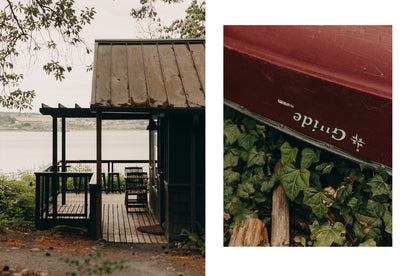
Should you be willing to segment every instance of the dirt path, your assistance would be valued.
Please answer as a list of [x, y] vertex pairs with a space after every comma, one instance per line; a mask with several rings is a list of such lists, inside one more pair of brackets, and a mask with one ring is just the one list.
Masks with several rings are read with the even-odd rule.
[[[205, 275], [205, 259], [195, 255], [190, 256], [184, 255], [179, 249], [171, 248], [167, 245], [155, 244], [117, 244], [100, 241], [93, 241], [82, 235], [75, 233], [47, 231], [32, 231], [28, 232], [9, 231], [0, 234], [0, 275], [63, 275], [74, 272], [78, 275], [87, 275], [87, 269], [113, 268], [125, 261], [123, 270], [116, 269], [111, 275], [201, 275]], [[80, 265], [70, 265], [64, 261], [66, 259], [83, 265], [87, 259], [91, 259], [90, 265], [79, 271]], [[116, 262], [110, 266], [107, 262]], [[101, 253], [98, 257], [96, 252]]]

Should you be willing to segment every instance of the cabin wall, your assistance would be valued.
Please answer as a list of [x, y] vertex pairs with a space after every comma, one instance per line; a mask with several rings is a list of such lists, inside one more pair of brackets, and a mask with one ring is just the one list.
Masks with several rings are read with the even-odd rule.
[[170, 114], [168, 120], [168, 132], [167, 162], [165, 190], [166, 202], [165, 208], [166, 221], [165, 225], [167, 238], [170, 241], [179, 239], [182, 230], [196, 231], [195, 226], [195, 222], [205, 225], [205, 144], [205, 118], [204, 114], [200, 115], [186, 114]]

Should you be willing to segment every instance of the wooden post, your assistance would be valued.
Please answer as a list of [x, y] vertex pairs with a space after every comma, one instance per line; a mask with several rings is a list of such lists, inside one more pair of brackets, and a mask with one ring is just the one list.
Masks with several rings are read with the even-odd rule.
[[52, 176], [52, 185], [51, 189], [52, 195], [52, 203], [53, 219], [55, 220], [57, 217], [57, 197], [59, 181], [57, 173], [58, 171], [58, 147], [57, 122], [57, 118], [55, 115], [52, 122], [53, 126], [52, 142], [53, 146], [53, 157], [52, 170], [54, 173]]
[[[271, 247], [280, 246], [289, 246], [289, 202], [285, 192], [282, 184], [281, 183], [273, 190], [272, 205], [272, 210], [271, 217], [272, 215], [271, 238]], [[280, 160], [275, 167], [275, 172], [279, 175], [282, 166]]]
[[[65, 117], [62, 117], [61, 120], [61, 127], [62, 137], [61, 135], [62, 143], [62, 152], [61, 150], [62, 156], [62, 172], [66, 172], [67, 171], [66, 166], [66, 124]], [[63, 176], [62, 179], [62, 196], [61, 194], [62, 200], [62, 205], [65, 205], [66, 203], [66, 194], [67, 178]]]
[[54, 116], [52, 120], [52, 170], [53, 172], [57, 172], [58, 171], [57, 162], [58, 164], [57, 158], [58, 160], [58, 142], [57, 127], [58, 129], [57, 122], [57, 117]]
[[97, 184], [96, 188], [95, 199], [94, 198], [96, 211], [95, 224], [91, 226], [95, 228], [95, 236], [94, 238], [98, 239], [102, 237], [102, 196], [101, 192], [102, 174], [102, 116], [101, 112], [97, 112], [96, 117], [96, 132], [97, 130], [96, 137], [97, 141], [96, 146], [97, 146], [96, 151], [96, 184]]

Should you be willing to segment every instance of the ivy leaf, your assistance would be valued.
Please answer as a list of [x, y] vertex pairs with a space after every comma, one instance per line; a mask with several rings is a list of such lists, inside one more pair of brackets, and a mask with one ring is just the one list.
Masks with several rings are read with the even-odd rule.
[[[381, 229], [383, 223], [381, 218], [385, 213], [385, 207], [380, 203], [372, 200], [368, 200], [366, 207], [362, 209], [360, 213], [355, 214], [355, 216], [359, 224], [360, 223], [363, 227], [363, 229], [364, 233], [369, 234], [370, 234], [371, 238], [372, 236], [376, 236], [376, 231], [378, 231], [373, 229], [375, 228]], [[372, 231], [373, 230], [373, 233], [369, 233]]]
[[361, 200], [356, 197], [351, 197], [347, 204], [347, 206], [351, 208], [353, 213], [355, 213], [359, 208], [362, 202], [361, 201]]
[[290, 144], [288, 142], [284, 142], [280, 148], [281, 154], [281, 161], [282, 165], [283, 165], [296, 162], [296, 158], [298, 151], [298, 149], [296, 148], [291, 148]]
[[357, 221], [356, 220], [353, 224], [353, 231], [355, 235], [356, 238], [361, 239], [365, 238], [366, 234], [364, 231], [364, 226]]
[[246, 182], [238, 185], [237, 194], [240, 198], [249, 198], [250, 194], [253, 194], [255, 191], [253, 184], [249, 182]]
[[238, 163], [239, 157], [234, 155], [230, 150], [224, 157], [223, 163], [224, 169], [231, 167], [236, 167]]
[[300, 192], [309, 187], [310, 172], [306, 169], [297, 169], [293, 164], [289, 163], [282, 167], [280, 174], [280, 180], [284, 187], [286, 193], [289, 199], [294, 200]]
[[324, 217], [328, 212], [329, 210], [328, 206], [332, 205], [333, 201], [328, 195], [327, 191], [321, 190], [319, 191], [315, 189], [310, 187], [311, 188], [306, 188], [304, 191], [304, 197], [303, 202], [304, 204], [309, 206], [312, 208], [312, 212], [320, 219]]
[[364, 174], [360, 171], [362, 170], [355, 168], [357, 169], [352, 169], [350, 174], [353, 178], [356, 181], [360, 183], [362, 183], [364, 180], [364, 176], [365, 178]]
[[316, 172], [311, 172], [310, 179], [310, 186], [318, 190], [321, 190], [322, 188], [322, 182], [321, 182], [319, 174], [315, 173]]
[[224, 171], [223, 175], [225, 183], [229, 183], [228, 184], [240, 181], [240, 174], [241, 173], [237, 172], [232, 171], [234, 170], [228, 169]]
[[248, 117], [244, 117], [242, 120], [242, 122], [246, 127], [247, 130], [252, 130], [256, 128], [256, 121]]
[[261, 151], [258, 152], [255, 146], [249, 151], [249, 153], [247, 162], [247, 166], [248, 168], [254, 165], [261, 166], [265, 165], [266, 160], [265, 157], [265, 152]]
[[329, 223], [326, 223], [321, 226], [314, 227], [311, 232], [311, 239], [315, 241], [314, 246], [330, 246], [334, 243], [335, 243], [339, 245], [343, 245], [346, 239], [345, 240], [344, 234], [346, 233], [346, 229], [344, 225], [340, 222], [336, 222], [332, 227]]
[[240, 135], [237, 141], [238, 141], [238, 145], [248, 151], [254, 146], [254, 143], [259, 139], [253, 135], [249, 133], [244, 133]]
[[374, 200], [368, 200], [365, 211], [368, 211], [368, 214], [373, 215], [371, 216], [381, 217], [383, 216], [386, 210], [385, 206], [379, 202]]
[[343, 185], [338, 188], [336, 193], [336, 197], [335, 199], [336, 203], [343, 204], [352, 194], [352, 189], [353, 189], [351, 184], [347, 184], [349, 185]]
[[264, 194], [260, 192], [256, 192], [254, 196], [254, 200], [258, 203], [262, 203], [267, 201], [265, 200], [268, 200], [267, 196], [266, 198]]
[[313, 149], [309, 148], [306, 148], [302, 150], [301, 157], [301, 168], [305, 169], [309, 168], [311, 164], [319, 161], [320, 153], [320, 151], [315, 152]]
[[266, 193], [272, 191], [273, 187], [274, 187], [276, 182], [278, 181], [278, 177], [276, 173], [274, 173], [270, 178], [268, 181], [264, 181], [261, 186], [261, 191]]
[[237, 141], [241, 134], [240, 130], [239, 130], [237, 125], [228, 121], [226, 121], [224, 125], [224, 129], [223, 132], [224, 136], [227, 140], [227, 142], [231, 145], [236, 141]]
[[376, 175], [368, 181], [367, 184], [368, 185], [372, 187], [371, 191], [373, 196], [386, 195], [390, 198], [391, 198], [391, 191], [389, 185], [384, 182], [383, 178], [379, 175]]
[[360, 247], [376, 247], [377, 245], [374, 239], [369, 239], [364, 242], [358, 245]]
[[323, 174], [321, 175], [326, 174], [332, 173], [331, 172], [334, 166], [334, 163], [332, 162], [328, 163], [323, 163], [315, 167], [316, 171], [319, 171]]
[[392, 234], [392, 215], [390, 211], [386, 211], [383, 217], [383, 219], [385, 226], [385, 231], [390, 234]]
[[256, 130], [258, 135], [261, 136], [265, 137], [266, 127], [263, 125], [256, 125]]

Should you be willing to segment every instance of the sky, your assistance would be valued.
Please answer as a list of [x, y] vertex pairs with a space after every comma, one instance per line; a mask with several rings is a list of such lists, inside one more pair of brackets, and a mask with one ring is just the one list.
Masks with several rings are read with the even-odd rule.
[[[23, 90], [36, 90], [36, 96], [33, 103], [33, 109], [22, 112], [38, 112], [42, 103], [55, 107], [60, 103], [67, 107], [74, 107], [76, 103], [83, 107], [89, 107], [91, 94], [92, 80], [92, 72], [86, 72], [86, 65], [93, 63], [93, 53], [88, 55], [79, 49], [74, 49], [67, 49], [62, 54], [64, 60], [66, 59], [74, 63], [73, 70], [68, 74], [66, 74], [65, 79], [61, 82], [55, 80], [54, 76], [48, 75], [43, 71], [42, 67], [48, 60], [48, 52], [44, 52], [40, 53], [35, 56], [27, 54], [23, 51], [18, 60], [16, 68], [22, 72], [25, 76], [20, 87]], [[84, 28], [82, 37], [85, 39], [91, 49], [93, 49], [95, 39], [133, 39], [142, 38], [138, 25], [134, 19], [129, 15], [132, 8], [137, 8], [139, 0], [84, 0], [78, 2], [81, 7], [95, 7], [96, 12], [95, 17], [91, 24]], [[158, 14], [162, 19], [165, 24], [169, 24], [176, 19], [185, 17], [185, 10], [191, 2], [191, 0], [185, 0], [181, 3], [168, 5], [158, 0], [155, 4]], [[0, 111], [10, 111], [10, 110], [0, 107]]]

